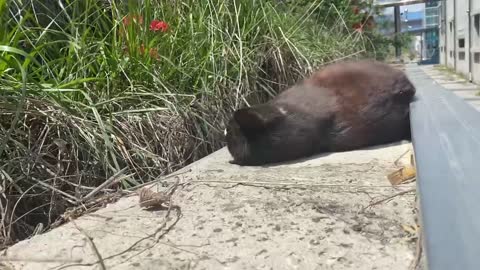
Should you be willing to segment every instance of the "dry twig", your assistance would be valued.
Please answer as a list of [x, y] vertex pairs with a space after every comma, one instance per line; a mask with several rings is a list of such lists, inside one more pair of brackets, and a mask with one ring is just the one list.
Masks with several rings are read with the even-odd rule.
[[[98, 254], [99, 259], [97, 261], [90, 263], [80, 263], [65, 265], [58, 269], [64, 269], [69, 267], [80, 266], [92, 266], [96, 264], [102, 263], [107, 260], [120, 256], [134, 249], [138, 245], [142, 242], [153, 237], [154, 237], [154, 243], [148, 247], [143, 250], [142, 252], [154, 246], [158, 243], [161, 238], [170, 232], [173, 227], [177, 224], [180, 219], [182, 214], [180, 207], [172, 205], [172, 196], [178, 186], [178, 180], [165, 192], [169, 198], [168, 208], [163, 221], [154, 231], [146, 236], [141, 238], [136, 241], [126, 249], [116, 254], [111, 255], [107, 257], [103, 258]], [[173, 209], [175, 209], [177, 213], [177, 217], [171, 225], [167, 227], [167, 223], [170, 217], [171, 211]], [[164, 229], [163, 233], [157, 234]], [[137, 255], [141, 253], [140, 251]]]
[[398, 163], [403, 157], [411, 151], [409, 148], [407, 151], [406, 151], [401, 155], [394, 161], [394, 165], [398, 167], [401, 167]]
[[372, 203], [362, 209], [361, 212], [362, 212], [369, 208], [382, 203], [390, 200], [396, 197], [412, 192], [417, 191], [415, 190], [417, 189], [414, 188], [410, 189], [403, 191], [397, 193], [392, 195], [385, 198]]
[[410, 269], [412, 270], [416, 270], [418, 267], [422, 256], [422, 252], [423, 248], [422, 247], [423, 235], [421, 231], [422, 230], [417, 230], [417, 237], [416, 246], [415, 257], [410, 266]]
[[46, 263], [79, 263], [83, 260], [81, 259], [60, 259], [40, 258], [26, 258], [16, 257], [4, 256], [0, 255], [0, 261], [5, 262], [13, 262], [17, 261], [22, 262]]
[[232, 188], [240, 185], [245, 186], [268, 188], [298, 188], [302, 189], [310, 187], [331, 188], [339, 187], [354, 188], [391, 188], [391, 185], [378, 185], [374, 186], [366, 185], [337, 184], [325, 184], [307, 183], [303, 183], [295, 182], [297, 183], [279, 182], [273, 182], [251, 181], [235, 181], [213, 180], [194, 180], [187, 183], [191, 185], [196, 184], [234, 184], [229, 188]]
[[120, 198], [121, 193], [114, 193], [110, 194], [107, 194], [101, 197], [93, 198], [89, 201], [76, 207], [69, 209], [62, 214], [57, 220], [50, 225], [50, 230], [62, 224], [70, 218], [74, 219], [84, 214], [94, 212], [107, 203], [111, 203], [115, 201]]
[[191, 171], [191, 169], [189, 169], [181, 172], [173, 173], [163, 177], [161, 177], [152, 181], [137, 185], [127, 190], [127, 192], [132, 192], [131, 196], [132, 195], [136, 194], [135, 193], [134, 191], [138, 190], [149, 185], [163, 181], [168, 179], [174, 177], [187, 173]]
[[74, 225], [76, 229], [84, 235], [89, 243], [98, 259], [98, 261], [97, 261], [100, 266], [100, 267], [102, 270], [106, 270], [106, 267], [103, 259], [98, 249], [92, 239], [83, 229], [78, 226], [74, 220], [70, 218], [69, 221]]
[[124, 168], [118, 171], [108, 179], [81, 199], [80, 202], [84, 202], [88, 200], [94, 196], [99, 192], [112, 184], [116, 183], [120, 181], [133, 175], [134, 174], [120, 176], [124, 173], [123, 172], [128, 168]]

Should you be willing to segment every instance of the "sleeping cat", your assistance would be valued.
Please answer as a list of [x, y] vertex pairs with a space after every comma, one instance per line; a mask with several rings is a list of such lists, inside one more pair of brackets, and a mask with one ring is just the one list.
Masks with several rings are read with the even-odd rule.
[[260, 165], [288, 161], [309, 156], [323, 152], [345, 151], [403, 140], [410, 138], [409, 105], [417, 91], [403, 72], [381, 62], [366, 60], [335, 63], [325, 67], [300, 83], [282, 92], [269, 102], [235, 111], [226, 129], [227, 148], [233, 157], [232, 163], [240, 165]]

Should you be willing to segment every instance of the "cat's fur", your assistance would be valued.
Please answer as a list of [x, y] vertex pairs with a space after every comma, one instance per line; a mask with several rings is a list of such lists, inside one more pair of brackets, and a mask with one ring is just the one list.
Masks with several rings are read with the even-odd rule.
[[344, 62], [328, 65], [300, 83], [284, 91], [267, 103], [237, 110], [227, 126], [226, 135], [228, 149], [234, 159], [232, 162], [240, 165], [259, 165], [292, 160], [323, 152], [343, 151], [398, 141], [410, 138], [409, 105], [415, 94], [415, 88], [403, 72], [383, 63], [367, 60], [352, 62]]

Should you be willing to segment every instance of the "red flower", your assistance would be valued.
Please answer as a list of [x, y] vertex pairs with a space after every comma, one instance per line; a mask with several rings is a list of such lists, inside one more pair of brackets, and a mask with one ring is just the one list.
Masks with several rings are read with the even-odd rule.
[[153, 20], [150, 24], [150, 30], [155, 32], [161, 30], [159, 31], [165, 32], [167, 31], [169, 26], [166, 22], [157, 20]]

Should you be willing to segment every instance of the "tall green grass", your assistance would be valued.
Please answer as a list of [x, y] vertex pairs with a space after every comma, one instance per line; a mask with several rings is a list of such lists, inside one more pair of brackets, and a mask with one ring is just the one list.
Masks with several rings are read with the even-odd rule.
[[[364, 35], [351, 31], [344, 13], [320, 0], [313, 1], [300, 12], [291, 13], [293, 4], [283, 4], [279, 1], [240, 0], [106, 1], [87, 0], [53, 1], [0, 1], [1, 28], [0, 36], [0, 209], [3, 214], [0, 226], [0, 243], [6, 245], [57, 224], [66, 209], [84, 204], [84, 198], [97, 186], [113, 175], [121, 179], [95, 195], [107, 194], [153, 180], [159, 176], [176, 170], [224, 146], [222, 131], [231, 112], [239, 107], [264, 101], [298, 80], [320, 65], [344, 58], [361, 56], [369, 45]], [[325, 12], [336, 12], [335, 20], [324, 21], [314, 20], [313, 14], [321, 9]], [[150, 31], [151, 20], [161, 20], [168, 24], [168, 31]]]

